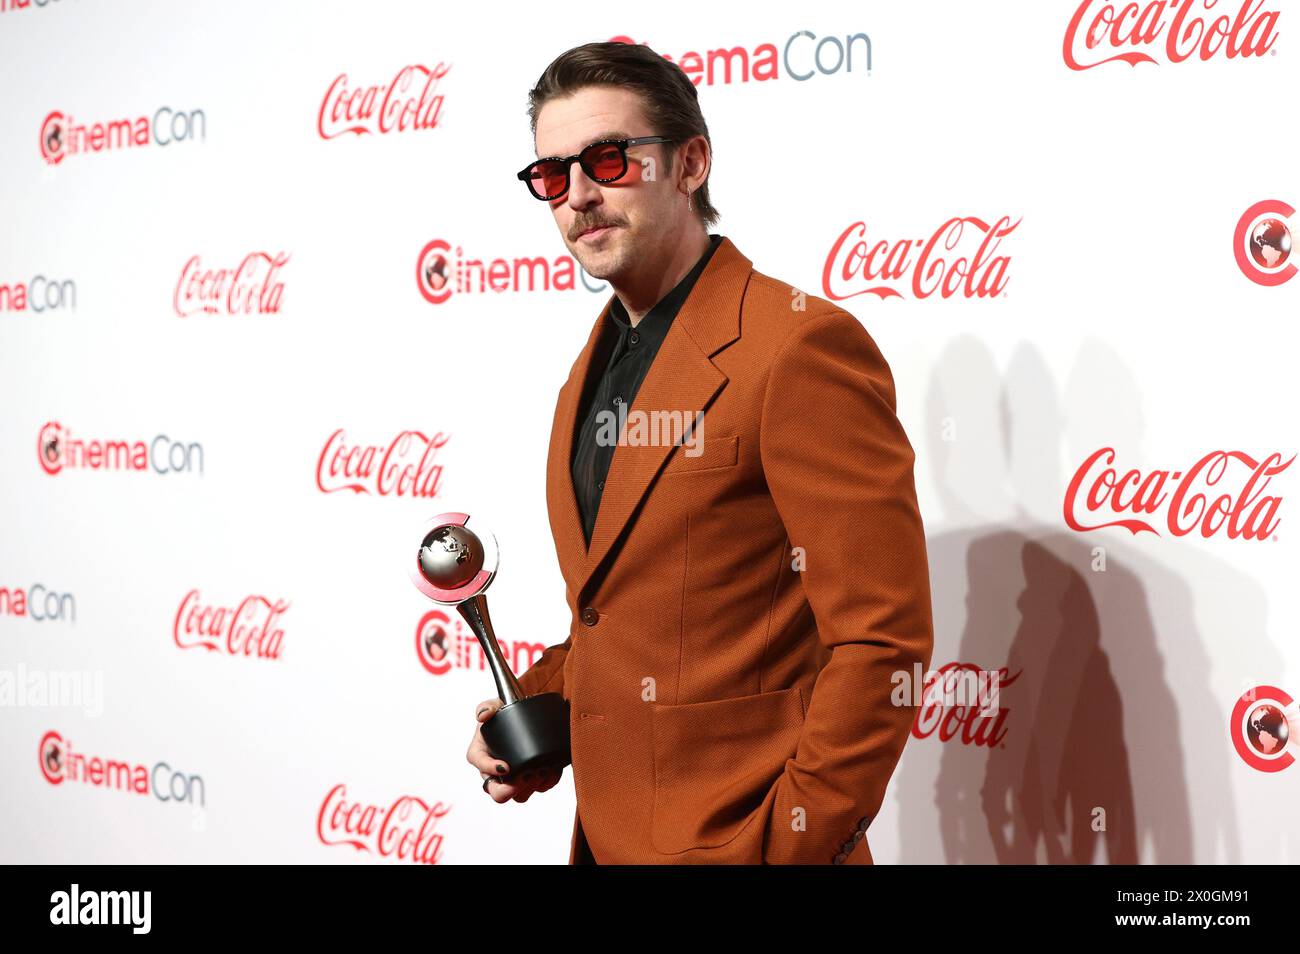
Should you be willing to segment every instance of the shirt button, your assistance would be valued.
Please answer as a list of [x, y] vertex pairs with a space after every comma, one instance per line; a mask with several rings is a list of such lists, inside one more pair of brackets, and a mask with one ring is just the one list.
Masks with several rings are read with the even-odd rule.
[[833, 864], [838, 865], [843, 863], [847, 856], [842, 852], [835, 856], [833, 860]]
[[636, 344], [639, 340], [639, 333], [635, 331], [630, 332], [630, 340], [632, 344]]
[[601, 480], [597, 482], [597, 489], [602, 490], [605, 484], [605, 480]]
[[592, 607], [588, 606], [582, 610], [581, 617], [583, 623], [589, 626], [593, 626], [597, 623], [599, 616], [598, 612]]
[[620, 396], [615, 396], [612, 400], [613, 405], [620, 405], [623, 400]]

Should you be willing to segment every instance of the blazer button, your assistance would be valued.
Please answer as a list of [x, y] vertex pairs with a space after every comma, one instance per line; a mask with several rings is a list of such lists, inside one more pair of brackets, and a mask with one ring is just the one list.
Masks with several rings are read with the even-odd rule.
[[593, 607], [589, 606], [584, 608], [581, 614], [581, 619], [583, 623], [589, 626], [595, 626], [599, 618], [598, 612]]

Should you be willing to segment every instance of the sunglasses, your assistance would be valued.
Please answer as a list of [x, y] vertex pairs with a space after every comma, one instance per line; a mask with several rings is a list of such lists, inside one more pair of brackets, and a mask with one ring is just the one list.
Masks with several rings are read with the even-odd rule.
[[551, 201], [562, 197], [569, 190], [571, 162], [577, 160], [588, 177], [597, 182], [606, 183], [620, 180], [628, 171], [627, 148], [636, 145], [673, 142], [671, 137], [647, 136], [627, 139], [597, 141], [587, 146], [578, 154], [567, 157], [550, 157], [537, 160], [518, 173], [516, 177], [526, 183], [532, 195], [540, 200]]

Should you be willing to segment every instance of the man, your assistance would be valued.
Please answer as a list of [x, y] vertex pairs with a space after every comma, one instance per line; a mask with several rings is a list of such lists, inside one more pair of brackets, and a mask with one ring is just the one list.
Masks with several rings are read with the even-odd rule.
[[[545, 651], [519, 681], [526, 693], [561, 692], [570, 702], [572, 762], [577, 802], [569, 863], [872, 863], [865, 835], [910, 731], [914, 708], [891, 699], [894, 675], [930, 665], [932, 622], [924, 533], [913, 482], [914, 453], [898, 420], [891, 370], [859, 320], [842, 309], [758, 272], [728, 238], [707, 232], [717, 215], [708, 197], [711, 145], [694, 86], [680, 69], [643, 46], [596, 42], [567, 51], [548, 67], [530, 96], [537, 162], [519, 173], [535, 199], [547, 201], [564, 242], [586, 270], [615, 289], [558, 396], [548, 459], [548, 511], [572, 616], [569, 638]], [[494, 801], [523, 800], [556, 784], [556, 771], [518, 779], [486, 750], [478, 727], [467, 755]], [[677, 415], [692, 426], [663, 441], [628, 440], [634, 426], [654, 414]], [[616, 411], [623, 440], [614, 447], [600, 426]], [[480, 724], [501, 706], [494, 698], [476, 707]]]

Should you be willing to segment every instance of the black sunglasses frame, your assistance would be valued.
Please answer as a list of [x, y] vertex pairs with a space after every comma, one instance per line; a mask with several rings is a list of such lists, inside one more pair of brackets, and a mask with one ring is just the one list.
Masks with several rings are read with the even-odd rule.
[[[607, 183], [619, 180], [627, 173], [629, 167], [627, 149], [636, 145], [673, 142], [674, 138], [658, 136], [645, 136], [626, 139], [605, 139], [588, 144], [580, 153], [566, 157], [546, 157], [535, 160], [517, 174], [517, 178], [524, 182], [532, 196], [543, 201], [553, 201], [566, 195], [571, 185], [570, 167], [574, 161], [579, 162], [587, 176], [596, 182]], [[564, 188], [556, 194], [548, 196], [538, 194], [533, 185], [532, 170], [539, 164], [545, 162], [562, 162], [565, 173]], [[622, 162], [622, 168], [618, 174], [606, 178], [598, 177], [582, 156], [593, 148], [605, 145], [614, 145], [619, 151]]]

